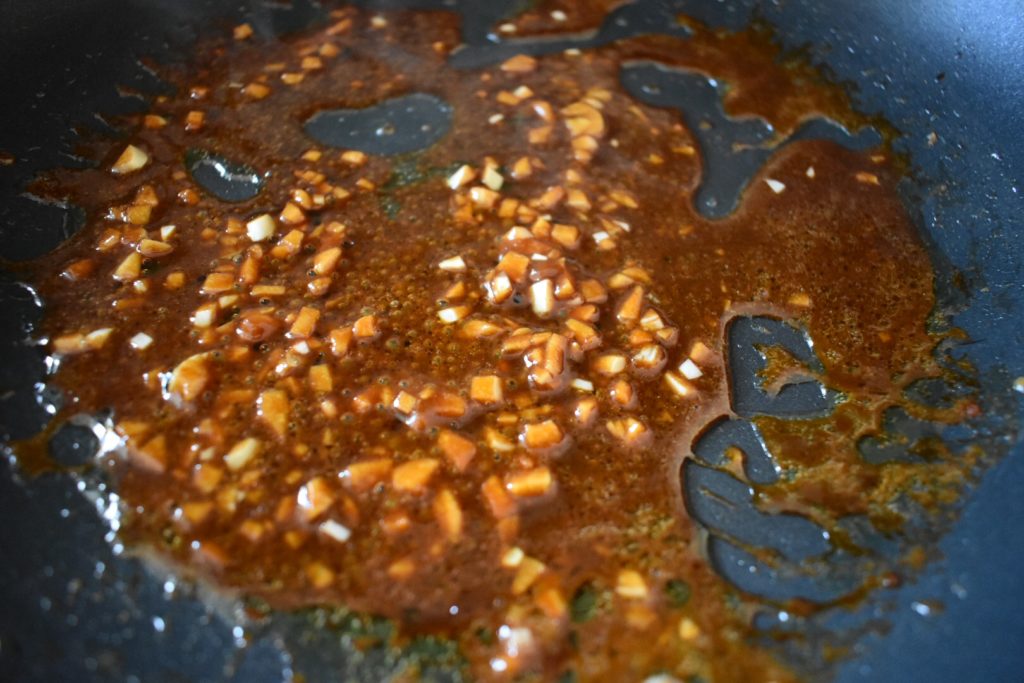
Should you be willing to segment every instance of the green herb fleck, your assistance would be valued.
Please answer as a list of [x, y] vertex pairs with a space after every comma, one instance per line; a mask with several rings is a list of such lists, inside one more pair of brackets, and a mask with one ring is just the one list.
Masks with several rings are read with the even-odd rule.
[[381, 208], [387, 217], [392, 220], [397, 217], [401, 210], [401, 205], [399, 201], [393, 197], [388, 195], [381, 195], [379, 201]]
[[584, 583], [574, 594], [571, 603], [570, 612], [573, 623], [583, 623], [594, 617], [597, 611], [598, 603], [598, 594], [595, 588], [589, 583]]
[[665, 591], [668, 597], [670, 605], [675, 608], [681, 608], [688, 602], [691, 596], [691, 588], [686, 582], [678, 579], [673, 579], [666, 582]]

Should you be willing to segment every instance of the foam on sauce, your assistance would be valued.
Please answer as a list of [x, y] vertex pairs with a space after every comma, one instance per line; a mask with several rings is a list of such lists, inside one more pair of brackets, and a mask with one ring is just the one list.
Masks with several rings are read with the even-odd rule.
[[[477, 678], [502, 680], [523, 671], [554, 678], [571, 668], [581, 680], [637, 680], [660, 671], [712, 680], [788, 680], [793, 674], [746, 636], [757, 601], [722, 579], [704, 550], [708, 520], [697, 519], [681, 463], [719, 417], [742, 418], [757, 431], [721, 442], [699, 467], [751, 491], [752, 514], [810, 525], [818, 537], [791, 552], [819, 556], [842, 542], [838, 520], [856, 513], [888, 529], [900, 524], [891, 503], [912, 487], [921, 498], [949, 496], [965, 464], [936, 457], [928, 464], [866, 464], [856, 447], [915, 379], [939, 375], [926, 322], [934, 304], [930, 260], [893, 189], [899, 175], [886, 148], [852, 151], [827, 140], [795, 140], [776, 151], [750, 181], [734, 213], [709, 221], [691, 203], [702, 177], [701, 145], [675, 109], [652, 106], [632, 97], [618, 82], [624, 61], [644, 58], [713, 75], [730, 84], [725, 111], [764, 117], [779, 143], [815, 115], [855, 128], [861, 123], [838, 91], [822, 84], [808, 67], [782, 62], [764, 35], [715, 33], [694, 25], [691, 38], [634, 38], [578, 54], [520, 55], [493, 66], [455, 71], [446, 60], [459, 43], [456, 19], [444, 13], [400, 13], [381, 20], [346, 9], [327, 28], [266, 44], [247, 36], [203, 46], [191, 68], [168, 72], [178, 90], [129, 123], [131, 145], [94, 142], [97, 169], [54, 172], [36, 190], [85, 207], [88, 226], [36, 266], [51, 351], [62, 358], [55, 379], [70, 397], [62, 414], [112, 408], [124, 448], [105, 458], [124, 506], [122, 537], [162, 553], [224, 587], [261, 597], [278, 608], [335, 603], [398, 620], [404, 633], [444, 633], [458, 639]], [[765, 351], [764, 387], [811, 377], [829, 390], [829, 410], [799, 420], [736, 409], [728, 340], [737, 320], [777, 319], [814, 340], [810, 357]], [[211, 187], [188, 164], [190, 150], [214, 150], [244, 172], [237, 194]], [[842, 600], [880, 582], [870, 565], [858, 565], [860, 581], [822, 599]], [[794, 613], [814, 609], [806, 593], [778, 597]], [[757, 443], [775, 460], [757, 470]], [[930, 419], [958, 420], [962, 405]]]

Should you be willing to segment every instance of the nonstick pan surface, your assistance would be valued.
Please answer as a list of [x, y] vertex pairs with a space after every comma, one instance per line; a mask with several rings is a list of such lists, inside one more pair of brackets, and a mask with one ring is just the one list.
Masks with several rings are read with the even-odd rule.
[[[636, 28], [680, 11], [716, 25], [739, 29], [755, 18], [769, 22], [786, 48], [800, 48], [849, 87], [860, 111], [880, 114], [902, 132], [895, 148], [909, 154], [913, 166], [904, 191], [940, 271], [939, 295], [955, 312], [953, 320], [972, 340], [957, 351], [977, 369], [984, 412], [976, 437], [1004, 455], [969, 495], [959, 519], [939, 543], [940, 557], [913, 582], [889, 594], [855, 630], [866, 630], [834, 674], [838, 681], [1007, 681], [1024, 679], [1024, 619], [1018, 610], [1024, 602], [1024, 452], [1016, 428], [1024, 411], [1024, 396], [1011, 388], [1024, 371], [1024, 143], [1019, 128], [1024, 119], [1024, 13], [1013, 1], [786, 0], [773, 2], [640, 2], [628, 18]], [[287, 619], [242, 633], [188, 588], [149, 572], [139, 561], [114, 552], [103, 517], [109, 500], [83, 497], [72, 477], [56, 473], [28, 480], [7, 460], [0, 470], [0, 680], [280, 681], [300, 671], [310, 680], [379, 680], [390, 667], [386, 655], [349, 656], [326, 629]], [[139, 109], [162, 85], [136, 58], [172, 60], [205, 31], [219, 31], [245, 18], [266, 33], [293, 31], [319, 12], [317, 5], [249, 2], [83, 0], [79, 2], [0, 0], [0, 149], [18, 157], [15, 164], [0, 167], [0, 256], [12, 263], [42, 254], [75, 229], [74, 211], [35, 203], [20, 194], [25, 182], [41, 169], [75, 164], [73, 125], [117, 135], [102, 116]], [[43, 375], [41, 355], [23, 343], [39, 309], [12, 272], [0, 272], [0, 438], [30, 437], [47, 418], [33, 386]], [[465, 41], [481, 50], [499, 50], [485, 29], [519, 3], [456, 1], [447, 4], [466, 15]], [[70, 431], [58, 434], [59, 448], [72, 462], [89, 440]], [[383, 2], [376, 6], [441, 6], [446, 4]]]

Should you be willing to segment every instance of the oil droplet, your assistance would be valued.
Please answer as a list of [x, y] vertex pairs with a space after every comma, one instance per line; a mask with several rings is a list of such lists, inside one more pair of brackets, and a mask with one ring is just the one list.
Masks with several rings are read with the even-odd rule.
[[205, 150], [192, 148], [185, 153], [185, 165], [193, 180], [205, 190], [222, 201], [231, 202], [242, 202], [254, 198], [262, 190], [263, 182], [256, 170], [249, 166], [229, 160], [224, 157]]
[[356, 150], [371, 154], [396, 155], [425, 149], [439, 140], [448, 132], [452, 121], [452, 107], [435, 96], [419, 92], [386, 100], [370, 107], [358, 109], [336, 109], [320, 111], [308, 119], [304, 127], [307, 134], [322, 144], [338, 148]]

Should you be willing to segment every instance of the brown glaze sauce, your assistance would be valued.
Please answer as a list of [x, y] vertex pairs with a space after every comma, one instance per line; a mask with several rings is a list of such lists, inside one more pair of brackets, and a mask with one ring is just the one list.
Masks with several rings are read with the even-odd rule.
[[[247, 35], [203, 46], [190, 67], [166, 73], [178, 90], [126, 124], [146, 163], [108, 141], [91, 143], [97, 169], [53, 172], [35, 191], [85, 207], [87, 227], [34, 267], [48, 313], [42, 330], [61, 363], [55, 381], [70, 397], [64, 415], [112, 408], [124, 448], [106, 457], [125, 505], [124, 538], [156, 549], [224, 588], [260, 596], [278, 608], [334, 603], [398, 620], [404, 633], [445, 633], [459, 640], [475, 678], [503, 680], [533, 672], [546, 681], [571, 668], [581, 680], [639, 680], [658, 671], [719, 681], [791, 680], [785, 667], [746, 638], [754, 599], [737, 595], [703, 557], [703, 536], [683, 505], [678, 472], [693, 439], [713, 418], [730, 413], [723, 344], [728, 321], [738, 315], [771, 314], [806, 329], [825, 368], [820, 380], [847, 398], [833, 414], [816, 420], [757, 419], [770, 452], [799, 475], [758, 491], [762, 510], [799, 512], [830, 528], [841, 515], [860, 513], [881, 524], [897, 524], [887, 506], [912, 485], [924, 497], [955, 491], [963, 463], [870, 466], [854, 448], [913, 379], [938, 375], [926, 322], [934, 306], [930, 260], [893, 189], [899, 176], [885, 148], [859, 154], [826, 142], [797, 142], [778, 151], [751, 182], [733, 216], [710, 223], [690, 206], [703, 163], [696, 141], [675, 112], [643, 105], [624, 92], [617, 77], [624, 59], [649, 58], [706, 72], [729, 83], [728, 112], [764, 116], [783, 137], [812, 114], [858, 125], [845, 97], [804, 65], [784, 61], [763, 32], [716, 33], [691, 22], [693, 38], [635, 38], [588, 52], [516, 59], [484, 70], [455, 71], [445, 61], [459, 43], [457, 19], [445, 13], [366, 14], [342, 9], [328, 28], [269, 44]], [[303, 132], [301, 122], [320, 109], [365, 107], [411, 91], [435, 94], [454, 108], [451, 132], [415, 158], [416, 182], [394, 182], [400, 159], [318, 147]], [[259, 197], [236, 205], [216, 200], [191, 181], [182, 162], [188, 148], [208, 148], [270, 174]], [[593, 609], [579, 615], [583, 584], [593, 587]], [[673, 603], [670, 582], [685, 582], [690, 599]], [[701, 374], [688, 380], [678, 366], [689, 358]], [[600, 3], [578, 26], [596, 25]]]

